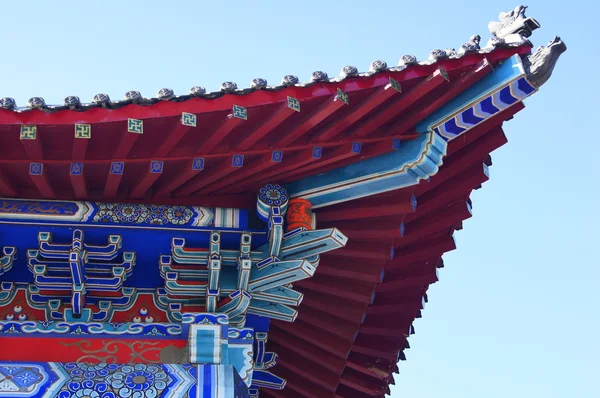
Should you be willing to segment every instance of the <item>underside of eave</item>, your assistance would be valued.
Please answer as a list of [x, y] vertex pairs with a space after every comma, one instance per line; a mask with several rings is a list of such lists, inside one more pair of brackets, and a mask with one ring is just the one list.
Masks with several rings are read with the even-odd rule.
[[[281, 350], [281, 362], [275, 373], [288, 379], [285, 394], [269, 391], [266, 396], [353, 397], [380, 397], [389, 392], [389, 386], [397, 369], [396, 362], [405, 359], [404, 351], [409, 348], [408, 337], [414, 332], [413, 321], [420, 316], [429, 286], [437, 281], [438, 268], [443, 267], [442, 253], [455, 249], [453, 233], [462, 228], [462, 222], [471, 216], [470, 194], [488, 179], [487, 168], [491, 163], [489, 154], [507, 141], [500, 126], [525, 106], [517, 104], [449, 144], [447, 157], [438, 174], [418, 185], [378, 196], [388, 198], [406, 193], [415, 195], [419, 204], [414, 212], [399, 210], [398, 214], [374, 218], [362, 218], [340, 221], [333, 220], [319, 223], [319, 227], [337, 226], [343, 233], [344, 228], [374, 231], [384, 228], [382, 233], [390, 230], [388, 239], [380, 236], [351, 238], [346, 247], [323, 257], [317, 273], [313, 278], [298, 283], [294, 286], [306, 296], [300, 308], [298, 320], [293, 324], [274, 321], [272, 325], [269, 343]], [[405, 224], [405, 236], [394, 236], [390, 226], [395, 224], [398, 230], [401, 224]], [[394, 259], [389, 258], [392, 246], [395, 252]], [[345, 205], [334, 205], [326, 210], [331, 210]]]

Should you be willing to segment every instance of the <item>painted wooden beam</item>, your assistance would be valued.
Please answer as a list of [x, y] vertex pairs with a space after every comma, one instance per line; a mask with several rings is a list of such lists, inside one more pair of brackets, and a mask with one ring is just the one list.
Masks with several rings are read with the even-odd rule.
[[377, 114], [366, 123], [357, 127], [351, 131], [352, 137], [364, 137], [376, 131], [406, 110], [417, 101], [443, 84], [448, 84], [449, 80], [447, 72], [439, 67], [431, 76], [425, 79], [400, 97], [397, 101], [384, 110]]
[[44, 164], [37, 162], [32, 162], [29, 166], [29, 174], [32, 181], [35, 185], [40, 193], [42, 197], [49, 199], [55, 198], [55, 193], [52, 186], [49, 181], [47, 175], [44, 171]]
[[273, 146], [284, 147], [291, 144], [301, 137], [327, 118], [343, 107], [349, 104], [346, 93], [338, 91], [338, 93], [334, 95], [313, 112], [307, 116], [290, 131], [279, 139], [272, 143]]
[[345, 359], [350, 349], [350, 345], [346, 342], [327, 332], [319, 330], [316, 330], [309, 324], [299, 320], [293, 324], [289, 323], [281, 323], [273, 324], [270, 328], [278, 328], [300, 339], [308, 342], [326, 351], [331, 355]]
[[300, 104], [298, 100], [292, 97], [288, 97], [288, 101], [279, 105], [277, 109], [264, 121], [259, 124], [254, 130], [250, 132], [235, 146], [234, 150], [246, 151], [280, 125], [296, 112], [300, 112]]
[[359, 142], [354, 142], [352, 143], [347, 143], [335, 148], [323, 148], [322, 157], [316, 162], [306, 165], [300, 169], [298, 168], [295, 169], [277, 176], [277, 181], [287, 181], [298, 178], [298, 176], [308, 173], [313, 174], [311, 171], [354, 157], [359, 157], [362, 150], [362, 144]]
[[176, 190], [173, 194], [174, 197], [180, 197], [190, 195], [201, 190], [205, 187], [209, 187], [213, 183], [225, 178], [230, 174], [241, 169], [243, 167], [244, 159], [244, 155], [233, 155], [232, 158], [226, 159], [217, 164], [212, 166], [209, 170], [203, 172], [201, 178], [195, 178]]
[[9, 180], [5, 177], [1, 171], [0, 172], [0, 194], [10, 197], [17, 197], [18, 195], [16, 189]]
[[396, 250], [395, 258], [386, 264], [386, 270], [390, 271], [418, 261], [430, 259], [435, 254], [440, 256], [444, 253], [456, 249], [456, 245], [452, 235], [447, 235], [446, 237], [433, 239], [430, 241], [423, 241], [416, 245], [403, 248]]
[[165, 136], [165, 140], [156, 150], [153, 155], [154, 158], [159, 158], [166, 157], [171, 150], [176, 146], [191, 129], [197, 126], [197, 117], [195, 114], [183, 112], [180, 119], [175, 124], [168, 132]]
[[73, 162], [70, 166], [69, 175], [74, 194], [77, 199], [84, 199], [88, 197], [88, 195], [84, 170], [84, 164], [81, 162]]
[[334, 122], [325, 130], [319, 133], [315, 138], [315, 142], [324, 142], [333, 139], [353, 125], [361, 121], [365, 116], [369, 115], [382, 104], [392, 98], [400, 97], [402, 90], [399, 82], [390, 77], [390, 83], [378, 89], [361, 102], [360, 104], [344, 117]]
[[438, 231], [448, 230], [451, 227], [463, 221], [472, 217], [471, 206], [465, 201], [459, 201], [439, 211], [422, 218], [420, 218], [411, 223], [405, 225], [402, 240], [398, 242], [407, 245], [414, 243]]
[[39, 134], [39, 130], [38, 126], [34, 125], [20, 125], [20, 139], [27, 154], [30, 160], [35, 160], [40, 161], [44, 158], [42, 145], [41, 140]]
[[164, 161], [155, 160], [151, 160], [149, 167], [141, 179], [134, 187], [130, 193], [130, 196], [134, 198], [144, 198], [148, 190], [154, 183], [162, 174], [164, 165]]
[[308, 149], [302, 150], [295, 155], [284, 158], [282, 162], [275, 168], [253, 176], [240, 183], [236, 188], [234, 192], [241, 192], [250, 187], [260, 186], [260, 184], [266, 181], [271, 182], [279, 179], [275, 177], [277, 176], [319, 160], [322, 156], [323, 152], [323, 148], [319, 146]]
[[339, 338], [351, 343], [355, 338], [358, 331], [358, 325], [342, 319], [337, 319], [333, 323], [331, 316], [328, 314], [312, 308], [304, 308], [300, 311], [297, 319], [312, 325], [316, 328], [321, 329], [335, 335]]
[[237, 182], [244, 180], [258, 174], [262, 174], [266, 170], [280, 165], [283, 159], [283, 151], [274, 151], [271, 153], [265, 154], [260, 156], [243, 169], [227, 178], [213, 184], [198, 192], [217, 193], [228, 190], [226, 188], [232, 185], [236, 185]]
[[448, 88], [432, 101], [428, 102], [426, 106], [420, 107], [418, 112], [413, 113], [407, 117], [400, 120], [391, 125], [386, 133], [389, 135], [395, 135], [402, 134], [413, 128], [417, 123], [421, 121], [462, 92], [466, 90], [494, 70], [491, 65], [485, 58], [473, 68], [466, 72], [455, 80], [451, 82]]
[[234, 105], [232, 114], [227, 115], [226, 119], [222, 122], [215, 132], [212, 133], [200, 146], [195, 152], [196, 156], [199, 156], [208, 154], [221, 142], [240, 124], [247, 119], [247, 112], [246, 108], [240, 106]]
[[[310, 289], [306, 289], [309, 290], [309, 294], [304, 296], [302, 304], [303, 307], [308, 307], [317, 309], [336, 317], [342, 318], [354, 323], [362, 323], [366, 315], [367, 306], [371, 303], [365, 303], [353, 302], [351, 306], [347, 306], [347, 298], [338, 296], [335, 292], [321, 292]], [[295, 286], [296, 290], [303, 291], [303, 286]]]
[[275, 352], [279, 353], [281, 348], [288, 350], [320, 364], [324, 367], [335, 372], [341, 372], [346, 363], [343, 359], [330, 355], [325, 351], [305, 341], [298, 339], [282, 330], [283, 329], [274, 328], [269, 331], [269, 349], [271, 349]]
[[205, 159], [203, 158], [194, 158], [187, 164], [185, 168], [181, 173], [157, 188], [154, 197], [169, 197], [171, 193], [182, 186], [193, 178], [204, 169]]
[[340, 378], [340, 383], [362, 393], [372, 396], [380, 396], [386, 394], [387, 384], [379, 380], [370, 379], [365, 377], [357, 371], [350, 369], [346, 369]]
[[[373, 300], [374, 300], [375, 284], [361, 281], [356, 281], [340, 280], [334, 277], [317, 275], [315, 277], [301, 281], [296, 285], [304, 289], [329, 294], [349, 300], [366, 304], [372, 304]], [[305, 296], [308, 297], [309, 293]]]
[[417, 207], [417, 201], [415, 195], [409, 192], [407, 193], [402, 192], [391, 195], [386, 195], [382, 197], [367, 198], [361, 199], [348, 203], [344, 203], [324, 208], [316, 213], [318, 222], [361, 219], [362, 218], [380, 217], [384, 216], [413, 213]]
[[121, 161], [117, 161], [115, 162], [111, 162], [105, 184], [103, 196], [104, 199], [114, 199], [117, 195], [118, 190], [121, 180], [123, 176], [125, 166], [125, 162]]
[[113, 155], [113, 159], [126, 159], [137, 140], [143, 135], [144, 127], [143, 120], [135, 119], [128, 119], [126, 128], [124, 130], [118, 143], [115, 151]]
[[[379, 283], [383, 280], [384, 274], [383, 263], [379, 263], [371, 264], [366, 268], [364, 262], [360, 261], [347, 260], [342, 262], [337, 261], [335, 257], [335, 252], [332, 253], [321, 255], [321, 259], [318, 270], [318, 274], [344, 279], [364, 281], [364, 282]], [[350, 238], [345, 229], [344, 234]]]
[[75, 124], [74, 129], [74, 133], [72, 153], [72, 161], [82, 161], [86, 159], [87, 148], [92, 136], [92, 125], [88, 124]]

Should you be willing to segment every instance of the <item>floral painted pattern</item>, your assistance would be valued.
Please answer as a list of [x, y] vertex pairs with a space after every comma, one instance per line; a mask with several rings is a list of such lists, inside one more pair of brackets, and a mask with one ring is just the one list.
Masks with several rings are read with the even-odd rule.
[[109, 380], [118, 397], [149, 398], [159, 397], [171, 381], [167, 375], [159, 366], [142, 364], [136, 364], [134, 365], [126, 365], [121, 368], [120, 371], [114, 372]]
[[195, 215], [193, 209], [182, 206], [165, 206], [134, 204], [98, 203], [98, 210], [94, 216], [93, 222], [111, 223], [134, 224], [171, 225], [184, 225], [189, 223]]
[[160, 365], [135, 364], [129, 365], [104, 364], [67, 363], [65, 367], [72, 379], [59, 393], [58, 398], [150, 398], [161, 397], [173, 380]]

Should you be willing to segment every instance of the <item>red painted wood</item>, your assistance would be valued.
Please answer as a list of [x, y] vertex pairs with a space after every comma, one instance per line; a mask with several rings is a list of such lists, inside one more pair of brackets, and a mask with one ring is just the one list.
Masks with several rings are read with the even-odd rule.
[[327, 118], [346, 105], [343, 101], [339, 100], [335, 94], [334, 94], [332, 98], [311, 114], [308, 115], [290, 131], [285, 135], [280, 138], [273, 141], [272, 146], [280, 147], [284, 147], [291, 144], [297, 140]]
[[182, 173], [177, 176], [173, 179], [167, 181], [157, 188], [154, 194], [153, 200], [161, 197], [168, 198], [175, 190], [179, 188], [185, 184], [201, 172], [204, 170], [194, 170], [192, 167], [194, 161], [190, 161], [188, 165]]
[[425, 260], [431, 257], [434, 253], [440, 255], [446, 252], [456, 249], [456, 245], [452, 236], [449, 235], [442, 239], [436, 239], [432, 241], [423, 241], [416, 245], [397, 249], [393, 260], [389, 261], [386, 265], [386, 270], [392, 270], [420, 260]]
[[[341, 280], [337, 278], [323, 275], [316, 275], [312, 278], [303, 280], [296, 283], [297, 286], [302, 288], [303, 293], [307, 290], [315, 291], [366, 304], [371, 304], [374, 299], [375, 284], [369, 282]], [[305, 297], [309, 296], [308, 292]]]
[[385, 385], [382, 381], [365, 375], [352, 369], [347, 368], [340, 379], [340, 383], [353, 389], [369, 395], [377, 396], [385, 393], [387, 385]]
[[9, 180], [0, 172], [0, 194], [10, 197], [18, 197], [17, 192], [15, 188]]
[[333, 317], [329, 314], [323, 312], [316, 309], [308, 308], [299, 313], [297, 319], [305, 322], [316, 328], [324, 330], [337, 336], [340, 338], [349, 342], [353, 342], [357, 333], [356, 324], [347, 321], [341, 318]]
[[75, 198], [82, 200], [88, 198], [88, 194], [86, 184], [85, 171], [84, 169], [80, 175], [72, 175], [74, 174], [69, 175]]
[[424, 80], [411, 89], [406, 93], [401, 95], [398, 100], [383, 111], [379, 113], [374, 117], [368, 120], [368, 122], [352, 130], [350, 134], [354, 137], [364, 137], [377, 130], [407, 109], [420, 99], [443, 84], [448, 84], [439, 68], [427, 79]]
[[323, 222], [345, 220], [351, 220], [394, 215], [413, 213], [415, 209], [413, 207], [413, 195], [410, 191], [379, 197], [371, 197], [357, 200], [328, 207], [321, 210], [316, 209], [317, 217], [317, 222]]
[[[319, 364], [312, 363], [308, 360], [290, 350], [286, 347], [279, 346], [277, 352], [279, 356], [280, 351], [286, 359], [278, 361], [277, 367], [282, 367], [291, 371], [296, 375], [300, 376], [320, 387], [333, 393], [337, 385], [339, 375], [332, 372]], [[317, 393], [313, 389], [312, 393]]]
[[214, 164], [208, 168], [199, 176], [190, 181], [180, 188], [176, 190], [173, 194], [174, 197], [178, 197], [187, 196], [200, 191], [205, 187], [210, 187], [211, 184], [222, 179], [224, 179], [230, 174], [243, 169], [242, 167], [235, 167], [231, 158], [229, 158], [217, 164]]
[[308, 164], [301, 168], [295, 168], [288, 172], [279, 174], [276, 178], [280, 181], [285, 181], [293, 178], [297, 178], [298, 175], [308, 173], [313, 170], [321, 168], [325, 166], [330, 165], [345, 159], [359, 157], [360, 154], [352, 151], [353, 143], [348, 143], [334, 149], [332, 148], [323, 148], [322, 157], [315, 162]]
[[311, 325], [299, 320], [298, 320], [292, 324], [293, 323], [281, 323], [273, 324], [271, 330], [280, 329], [295, 337], [308, 342], [326, 351], [331, 355], [344, 359], [346, 358], [351, 348], [350, 344], [340, 339], [336, 336], [325, 331], [319, 330], [315, 330]]
[[149, 165], [147, 170], [141, 180], [135, 185], [129, 195], [133, 198], [138, 198], [140, 199], [145, 197], [148, 190], [161, 175], [162, 173], [156, 173], [151, 172], [151, 165]]
[[[287, 96], [292, 96], [302, 101], [310, 98], [328, 96], [335, 94], [338, 88], [347, 93], [387, 85], [391, 76], [399, 82], [429, 76], [439, 65], [413, 65], [401, 71], [385, 71], [371, 76], [347, 79], [338, 83], [328, 83], [311, 85], [307, 87], [292, 86], [285, 89], [274, 91], [258, 90], [248, 95], [227, 94], [217, 99], [194, 98], [184, 102], [166, 101], [161, 101], [149, 106], [142, 106], [134, 104], [114, 109], [94, 108], [85, 111], [85, 122], [90, 123], [125, 121], [129, 118], [144, 119], [178, 116], [183, 112], [196, 113], [214, 112], [231, 110], [234, 103], [248, 108], [268, 104], [278, 103], [286, 101]], [[15, 125], [26, 124], [71, 125], [82, 122], [82, 112], [67, 110], [49, 113], [39, 110], [18, 113], [10, 110], [0, 110], [0, 124], [11, 124]], [[506, 59], [515, 54], [527, 54], [531, 52], [531, 46], [525, 45], [520, 47], [498, 49], [486, 54], [469, 54], [459, 59], [440, 60], [438, 64], [445, 68], [448, 72], [477, 64], [484, 57], [493, 63]]]
[[43, 198], [50, 199], [54, 199], [56, 196], [52, 185], [49, 181], [47, 175], [47, 170], [44, 169], [41, 175], [30, 175], [31, 180], [34, 184]]
[[205, 155], [209, 153], [223, 140], [231, 133], [234, 128], [245, 120], [228, 115], [227, 117], [221, 124], [216, 131], [209, 135], [207, 139], [202, 143], [195, 153], [196, 156]]
[[414, 125], [425, 118], [462, 92], [471, 86], [485, 76], [493, 71], [491, 64], [485, 58], [473, 68], [462, 75], [457, 79], [449, 83], [449, 87], [433, 100], [429, 102], [424, 106], [420, 106], [418, 111], [411, 114], [411, 115], [396, 122], [388, 129], [388, 134], [402, 134], [414, 127]]
[[86, 159], [87, 152], [87, 148], [90, 141], [90, 139], [78, 138], [73, 138], [73, 146], [72, 153], [71, 157], [73, 161], [82, 161]]
[[281, 163], [272, 161], [272, 154], [268, 153], [260, 156], [259, 158], [245, 166], [236, 173], [227, 178], [224, 178], [219, 181], [212, 184], [199, 191], [202, 193], [220, 193], [227, 190], [223, 189], [233, 185], [235, 186], [239, 182], [258, 174], [259, 176], [264, 171], [277, 166]]
[[123, 159], [127, 158], [130, 152], [137, 140], [141, 138], [144, 134], [133, 133], [128, 131], [126, 126], [125, 126], [122, 133], [116, 149], [112, 157], [114, 159]]
[[112, 199], [116, 198], [121, 180], [124, 174], [111, 174], [110, 171], [108, 175], [107, 175], [103, 193], [103, 199]]
[[447, 230], [451, 227], [472, 216], [470, 206], [464, 201], [460, 201], [445, 207], [440, 210], [406, 225], [404, 237], [397, 241], [404, 245], [414, 243], [432, 234], [432, 231], [438, 231]]
[[274, 168], [266, 172], [255, 175], [251, 178], [249, 178], [239, 184], [236, 188], [234, 192], [243, 192], [246, 188], [260, 186], [261, 181], [267, 181], [274, 180], [276, 176], [307, 165], [320, 160], [312, 157], [313, 149], [312, 148], [299, 151], [296, 155], [290, 156], [285, 156], [282, 162]]
[[[318, 269], [319, 275], [324, 275], [344, 279], [357, 280], [361, 280], [365, 282], [376, 283], [380, 283], [383, 278], [383, 264], [378, 263], [367, 266], [361, 261], [346, 260], [342, 262], [337, 261], [334, 252], [329, 255], [321, 255], [321, 260]], [[343, 233], [351, 239], [352, 239], [345, 230]]]
[[[336, 357], [304, 340], [298, 339], [294, 336], [289, 334], [282, 330], [277, 328], [277, 326], [282, 321], [272, 321], [276, 326], [269, 331], [269, 336], [268, 349], [273, 351], [279, 354], [278, 347], [284, 347], [289, 350], [294, 352], [303, 357], [319, 364], [337, 374], [341, 374], [342, 371], [345, 365], [345, 360], [341, 358]], [[273, 337], [277, 341], [273, 342]]]
[[21, 142], [27, 154], [29, 160], [40, 161], [44, 159], [43, 149], [40, 136], [40, 128], [38, 127], [36, 136], [37, 135], [36, 139], [31, 140], [29, 139], [22, 139]]
[[165, 140], [156, 150], [153, 155], [153, 158], [159, 158], [166, 157], [171, 151], [190, 130], [192, 127], [181, 124], [181, 118], [170, 130], [165, 136]]
[[391, 377], [391, 370], [386, 364], [376, 360], [368, 356], [363, 355], [359, 354], [351, 354], [348, 359], [346, 363], [347, 367], [374, 378], [385, 381]]
[[308, 307], [313, 308], [344, 319], [357, 324], [361, 324], [364, 320], [366, 309], [370, 303], [361, 303], [354, 301], [351, 306], [347, 305], [347, 298], [338, 296], [338, 294], [344, 295], [344, 293], [338, 292], [327, 292], [325, 293], [309, 289], [305, 289], [301, 286], [295, 286], [295, 290], [302, 292], [306, 290], [308, 294], [304, 296], [301, 309]]
[[317, 142], [322, 142], [330, 140], [334, 138], [354, 124], [357, 123], [376, 109], [382, 104], [391, 98], [400, 96], [402, 94], [388, 84], [379, 89], [361, 102], [360, 104], [344, 117], [337, 120], [324, 131], [318, 134], [314, 140]]
[[262, 122], [252, 131], [245, 135], [245, 137], [235, 147], [236, 150], [241, 150], [243, 151], [248, 150], [264, 137], [267, 135], [291, 116], [297, 112], [290, 108], [289, 107], [287, 101], [277, 105], [277, 109], [273, 112], [269, 118]]
[[112, 363], [160, 363], [160, 351], [168, 346], [180, 348], [187, 346], [187, 340], [129, 339], [105, 338], [91, 338], [79, 337], [75, 338], [61, 337], [36, 337], [26, 336], [24, 337], [3, 337], [3, 348], [0, 352], [0, 360], [5, 361], [52, 362], [74, 362], [83, 361], [91, 363], [107, 362]]

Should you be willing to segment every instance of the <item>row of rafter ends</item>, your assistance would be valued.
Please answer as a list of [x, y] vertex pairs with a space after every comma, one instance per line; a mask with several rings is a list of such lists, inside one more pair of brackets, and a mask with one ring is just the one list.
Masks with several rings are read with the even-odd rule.
[[51, 112], [69, 109], [81, 111], [96, 107], [117, 108], [130, 104], [151, 105], [163, 101], [181, 102], [194, 98], [216, 99], [226, 94], [246, 95], [258, 90], [277, 91], [293, 86], [298, 87], [307, 87], [315, 84], [328, 82], [333, 83], [341, 82], [348, 78], [367, 77], [384, 72], [397, 72], [416, 65], [431, 65], [446, 59], [458, 59], [468, 54], [487, 54], [498, 48], [514, 48], [526, 45], [532, 46], [530, 42], [525, 39], [521, 42], [513, 43], [505, 42], [504, 39], [493, 36], [484, 48], [479, 48], [480, 36], [475, 35], [457, 51], [453, 49], [438, 49], [431, 51], [427, 60], [420, 61], [413, 55], [402, 56], [397, 67], [389, 67], [385, 61], [377, 60], [372, 62], [368, 72], [360, 73], [355, 66], [345, 66], [337, 77], [330, 79], [326, 72], [320, 71], [313, 72], [309, 81], [302, 83], [296, 75], [286, 75], [278, 86], [269, 86], [266, 79], [260, 78], [253, 79], [249, 88], [239, 89], [237, 84], [233, 82], [226, 82], [222, 83], [219, 91], [209, 92], [202, 86], [195, 86], [190, 89], [189, 94], [176, 96], [172, 89], [164, 88], [159, 90], [156, 98], [144, 98], [139, 91], [128, 91], [123, 100], [112, 101], [108, 95], [103, 93], [95, 95], [91, 103], [82, 103], [78, 96], [69, 96], [64, 99], [63, 105], [47, 105], [43, 97], [33, 97], [29, 99], [26, 107], [18, 107], [15, 100], [10, 97], [0, 98], [0, 108], [20, 112], [36, 109]]

